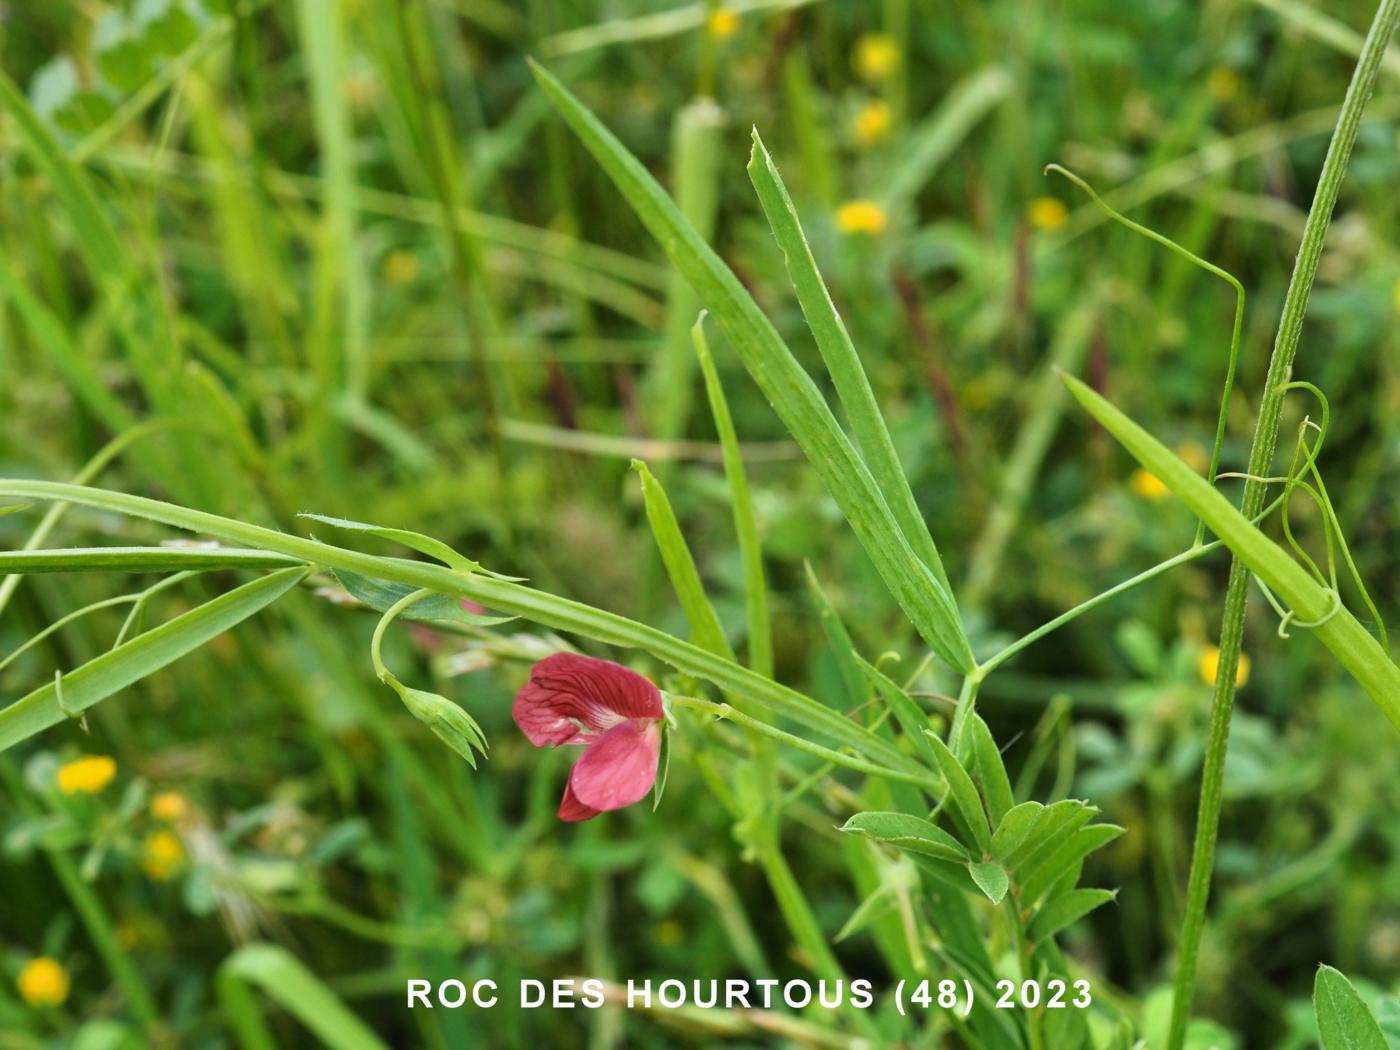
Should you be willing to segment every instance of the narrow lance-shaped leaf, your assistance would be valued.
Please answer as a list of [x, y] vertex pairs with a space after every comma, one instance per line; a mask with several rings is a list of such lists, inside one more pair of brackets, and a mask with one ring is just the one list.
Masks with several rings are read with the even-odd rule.
[[1207, 524], [1245, 565], [1294, 611], [1300, 623], [1313, 623], [1312, 632], [1333, 652], [1396, 727], [1400, 730], [1400, 669], [1352, 613], [1340, 606], [1338, 597], [1320, 584], [1280, 546], [1272, 541], [1210, 484], [1154, 437], [1087, 385], [1067, 375], [1063, 379], [1078, 401], [1147, 469]]
[[692, 329], [693, 345], [704, 380], [710, 407], [721, 446], [725, 473], [730, 492], [732, 513], [742, 562], [748, 630], [748, 654], [751, 669], [766, 677], [773, 677], [773, 654], [767, 592], [760, 539], [737, 434], [704, 331], [703, 313]]
[[927, 730], [925, 734], [932, 746], [940, 769], [948, 783], [954, 806], [976, 840], [978, 848], [986, 852], [990, 846], [990, 828], [976, 788], [970, 776], [945, 743], [934, 733]]
[[520, 580], [520, 578], [506, 576], [486, 570], [477, 562], [462, 555], [443, 542], [429, 536], [409, 530], [381, 526], [315, 513], [300, 513], [299, 517], [351, 531], [364, 532], [399, 544], [434, 558], [461, 572], [482, 572], [500, 579]]
[[991, 824], [995, 828], [1014, 805], [1014, 798], [1008, 776], [1000, 752], [985, 722], [978, 716], [973, 715], [973, 752], [977, 779], [981, 786]]
[[753, 147], [747, 169], [774, 236], [783, 253], [788, 272], [804, 314], [848, 418], [858, 447], [868, 468], [888, 500], [890, 508], [910, 545], [951, 595], [952, 588], [933, 539], [917, 505], [859, 356], [822, 278], [785, 185], [756, 128], [752, 131]]
[[238, 1033], [245, 1047], [275, 1046], [260, 1008], [250, 991], [254, 988], [260, 990], [313, 1033], [321, 1044], [333, 1050], [387, 1050], [386, 1045], [314, 974], [283, 948], [269, 944], [250, 944], [239, 948], [221, 966], [218, 977], [218, 989], [221, 1008], [231, 1028]]
[[643, 461], [634, 458], [631, 465], [640, 478], [647, 517], [658, 549], [675, 592], [691, 628], [693, 642], [708, 651], [732, 661], [735, 657], [719, 619], [705, 591], [699, 572], [664, 489]]
[[832, 651], [847, 694], [848, 708], [863, 704], [870, 691], [866, 676], [860, 666], [861, 660], [843, 623], [823, 591], [809, 561], [804, 564], [808, 585], [817, 606], [818, 617], [823, 632]]
[[953, 862], [966, 862], [969, 856], [966, 848], [948, 833], [931, 822], [911, 815], [895, 812], [872, 812], [856, 813], [841, 827], [841, 831], [859, 834], [875, 841], [898, 846], [909, 851]]
[[769, 321], [732, 272], [694, 230], [649, 173], [558, 80], [538, 65], [532, 65], [536, 78], [551, 101], [597, 159], [720, 324], [745, 365], [813, 465], [890, 590], [922, 637], [949, 666], [968, 674], [975, 663], [951, 594], [915, 553], [896, 522], [876, 482], [835, 419], [810, 376], [801, 367]]
[[0, 752], [75, 715], [166, 666], [266, 607], [301, 581], [308, 571], [303, 565], [278, 571], [243, 585], [138, 636], [0, 710]]
[[1066, 837], [1042, 863], [1030, 871], [1022, 883], [1022, 904], [1033, 904], [1053, 886], [1065, 872], [1080, 862], [1089, 854], [1122, 835], [1123, 828], [1109, 824], [1095, 824], [1080, 829], [1070, 836]]

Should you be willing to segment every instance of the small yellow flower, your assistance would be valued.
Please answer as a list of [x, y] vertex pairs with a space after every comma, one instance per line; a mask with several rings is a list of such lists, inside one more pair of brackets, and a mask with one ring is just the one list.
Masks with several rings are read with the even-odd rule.
[[181, 870], [184, 864], [185, 853], [180, 841], [173, 833], [163, 830], [152, 833], [146, 838], [143, 848], [142, 867], [147, 876], [154, 880], [161, 881], [169, 880]]
[[1209, 72], [1207, 79], [1207, 90], [1211, 98], [1218, 103], [1228, 102], [1236, 97], [1239, 93], [1241, 85], [1240, 77], [1236, 72], [1226, 67], [1216, 67]]
[[418, 258], [410, 252], [402, 249], [395, 249], [385, 256], [382, 266], [382, 272], [385, 280], [391, 285], [404, 286], [411, 284], [417, 279], [420, 269]]
[[155, 794], [150, 805], [150, 813], [155, 820], [167, 823], [174, 823], [179, 821], [188, 810], [188, 801], [181, 793], [174, 791], [166, 791]]
[[715, 40], [724, 40], [734, 35], [739, 27], [739, 16], [732, 10], [722, 7], [718, 7], [711, 12], [707, 20], [707, 30], [711, 38]]
[[57, 773], [56, 782], [60, 792], [71, 795], [78, 793], [95, 794], [101, 792], [112, 780], [116, 773], [116, 763], [110, 756], [86, 755], [60, 766]]
[[1189, 441], [1177, 446], [1175, 450], [1176, 455], [1194, 471], [1201, 474], [1209, 465], [1209, 455], [1205, 448], [1197, 442]]
[[1139, 468], [1132, 473], [1129, 482], [1130, 488], [1136, 495], [1153, 502], [1159, 502], [1168, 498], [1169, 491], [1163, 482], [1155, 475], [1143, 469]]
[[879, 142], [886, 138], [890, 129], [892, 117], [890, 107], [883, 100], [875, 100], [864, 106], [857, 114], [854, 127], [857, 140], [860, 144], [868, 146]]
[[[1215, 646], [1208, 646], [1199, 653], [1198, 671], [1203, 682], [1211, 687], [1215, 685], [1220, 657], [1220, 649]], [[1240, 652], [1235, 675], [1235, 684], [1237, 688], [1242, 687], [1248, 680], [1250, 672], [1250, 660], [1246, 653]]]
[[37, 1006], [53, 1006], [61, 1004], [68, 996], [70, 984], [67, 972], [54, 958], [44, 956], [30, 959], [24, 966], [17, 979], [17, 987], [21, 996], [27, 1003]]
[[1027, 210], [1027, 219], [1034, 228], [1044, 231], [1052, 231], [1061, 227], [1067, 219], [1068, 209], [1062, 201], [1054, 197], [1042, 196], [1031, 201]]
[[868, 81], [875, 82], [887, 79], [898, 67], [900, 60], [900, 50], [898, 42], [892, 35], [881, 33], [862, 35], [856, 42], [854, 57], [854, 66], [859, 75]]
[[884, 232], [888, 224], [888, 218], [884, 210], [877, 204], [868, 200], [854, 200], [841, 205], [837, 212], [836, 218], [837, 226], [842, 232], [875, 236]]

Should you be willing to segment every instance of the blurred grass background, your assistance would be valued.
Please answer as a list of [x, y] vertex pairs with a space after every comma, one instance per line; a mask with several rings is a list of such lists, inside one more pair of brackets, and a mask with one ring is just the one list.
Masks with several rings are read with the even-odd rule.
[[[0, 65], [14, 87], [0, 122], [0, 475], [69, 478], [118, 434], [130, 441], [94, 481], [288, 529], [307, 510], [422, 530], [539, 587], [686, 633], [646, 528], [630, 457], [645, 458], [664, 480], [733, 642], [743, 645], [743, 586], [718, 449], [688, 339], [697, 304], [602, 174], [549, 112], [522, 59], [531, 53], [561, 75], [676, 195], [817, 375], [820, 364], [743, 171], [755, 124], [783, 170], [964, 604], [977, 649], [989, 651], [1189, 543], [1194, 522], [1061, 398], [1052, 363], [1080, 373], [1187, 456], [1210, 448], [1234, 304], [1229, 288], [1110, 224], [1042, 165], [1066, 163], [1127, 212], [1236, 274], [1251, 292], [1223, 467], [1241, 469], [1278, 306], [1367, 4], [1314, 9], [1290, 0], [1140, 3], [749, 2], [729, 8], [598, 2], [78, 0], [9, 6], [0, 28]], [[396, 631], [394, 661], [471, 709], [492, 739], [491, 759], [477, 776], [394, 707], [368, 667], [369, 618], [305, 590], [201, 653], [4, 760], [0, 1021], [5, 1046], [65, 1045], [92, 1018], [161, 1019], [148, 1037], [190, 1047], [230, 1045], [215, 975], [240, 943], [281, 943], [391, 1045], [697, 1045], [718, 1036], [636, 1015], [402, 1010], [404, 977], [800, 975], [808, 970], [714, 792], [742, 773], [742, 754], [720, 748], [678, 756], [659, 816], [642, 806], [573, 829], [553, 819], [566, 758], [535, 753], [509, 722], [509, 698], [545, 644], [525, 626], [482, 639]], [[1302, 629], [1280, 642], [1275, 615], [1256, 601], [1229, 768], [1229, 797], [1198, 1000], [1218, 1046], [1308, 1046], [1307, 996], [1319, 958], [1375, 990], [1400, 981], [1400, 761], [1381, 719]], [[1129, 833], [1093, 863], [1122, 896], [1066, 940], [1120, 1014], [1149, 1035], [1160, 1026], [1180, 912], [1225, 558], [1183, 567], [1054, 634], [987, 680], [981, 706], [1031, 796], [1090, 798]], [[1400, 55], [1394, 51], [1357, 143], [1297, 368], [1331, 398], [1334, 426], [1321, 464], [1365, 580], [1392, 619], [1400, 592], [1400, 254], [1396, 245]], [[772, 591], [777, 678], [850, 707], [803, 573], [809, 560], [862, 654], [899, 653], [907, 675], [923, 654], [839, 515], [742, 369], [718, 340], [715, 354], [746, 450]], [[829, 936], [861, 901], [859, 867], [831, 829], [850, 805], [830, 783], [791, 805], [782, 847]], [[72, 610], [122, 591], [110, 576], [26, 578], [3, 609], [0, 655]], [[0, 671], [9, 698], [109, 646], [124, 609], [80, 619]], [[157, 527], [73, 513], [50, 543], [157, 543]], [[59, 959], [73, 985], [60, 1007], [38, 1008], [13, 982], [35, 954]], [[94, 794], [57, 790], [54, 770], [85, 752], [115, 758], [112, 782]], [[898, 954], [865, 933], [835, 946], [849, 973], [887, 981]], [[222, 590], [220, 578], [187, 581], [151, 600], [154, 619]], [[36, 519], [0, 516], [0, 545], [23, 546]], [[1321, 524], [1300, 505], [1293, 524], [1316, 550]], [[151, 799], [172, 791], [184, 804], [160, 818]], [[925, 670], [921, 689], [944, 694], [951, 681]]]

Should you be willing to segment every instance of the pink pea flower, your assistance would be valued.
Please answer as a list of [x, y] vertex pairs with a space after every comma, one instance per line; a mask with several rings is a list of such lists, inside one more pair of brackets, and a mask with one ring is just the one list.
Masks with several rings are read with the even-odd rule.
[[572, 769], [557, 816], [572, 823], [587, 820], [604, 811], [619, 809], [640, 801], [653, 786], [657, 773], [664, 710], [659, 689], [646, 678], [614, 662], [561, 651], [537, 662], [513, 703], [513, 718], [534, 746], [580, 745], [585, 749]]

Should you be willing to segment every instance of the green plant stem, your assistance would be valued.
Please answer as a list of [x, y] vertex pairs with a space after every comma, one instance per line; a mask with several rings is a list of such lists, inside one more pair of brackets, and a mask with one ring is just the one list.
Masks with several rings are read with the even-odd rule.
[[[1328, 226], [1366, 104], [1372, 92], [1389, 41], [1400, 18], [1400, 0], [1381, 0], [1352, 78], [1327, 153], [1285, 299], [1279, 329], [1268, 368], [1264, 394], [1249, 457], [1248, 473], [1258, 478], [1269, 474], [1277, 440], [1283, 401]], [[1167, 1050], [1182, 1050], [1190, 1012], [1201, 936], [1203, 931], [1222, 802], [1224, 767], [1251, 572], [1237, 555], [1232, 560], [1219, 645], [1220, 651], [1205, 753], [1198, 817], [1188, 884], [1186, 911], [1179, 950]], [[1240, 510], [1250, 519], [1263, 507], [1266, 486], [1253, 478], [1246, 482]]]
[[[1017, 957], [1022, 982], [1032, 980], [1034, 975], [1029, 947], [1021, 915], [1019, 898], [1014, 894], [1008, 893], [1004, 901], [1004, 908]], [[1029, 1046], [1029, 1050], [1046, 1050], [1042, 1028], [1042, 1019], [1039, 1008], [1026, 1010], [1027, 1031]]]
[[797, 750], [819, 757], [828, 762], [875, 776], [912, 784], [936, 791], [942, 788], [939, 781], [929, 775], [890, 769], [815, 743], [784, 731], [736, 710], [732, 705], [696, 698], [671, 696], [673, 706], [702, 711], [731, 722]]
[[[516, 584], [476, 574], [469, 575], [438, 564], [365, 554], [224, 517], [138, 496], [63, 483], [0, 478], [0, 495], [25, 499], [65, 501], [152, 521], [283, 554], [329, 568], [347, 570], [374, 578], [474, 600], [492, 608], [559, 630], [574, 632], [607, 644], [641, 649], [681, 671], [708, 680], [723, 690], [773, 714], [798, 720], [808, 728], [894, 768], [915, 773], [921, 765], [890, 744], [831, 709], [787, 687], [654, 628], [605, 611]], [[0, 729], [8, 711], [0, 711]]]

